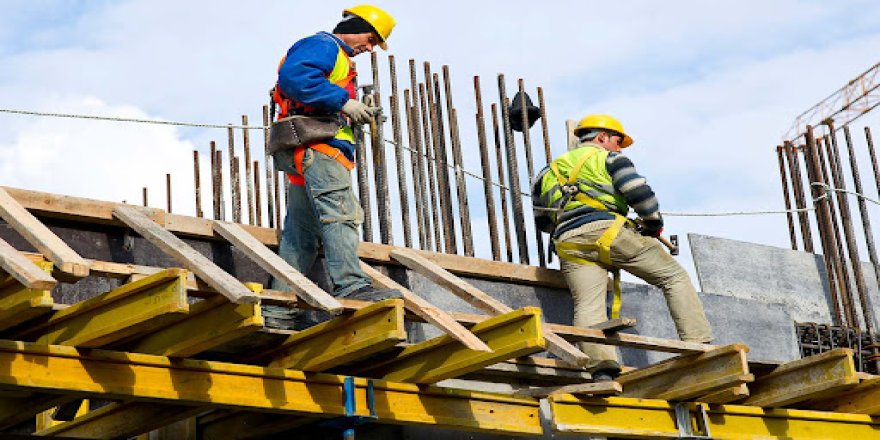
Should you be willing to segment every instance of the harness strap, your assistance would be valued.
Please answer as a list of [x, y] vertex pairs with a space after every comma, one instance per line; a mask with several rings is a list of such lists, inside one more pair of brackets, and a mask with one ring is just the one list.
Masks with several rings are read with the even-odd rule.
[[298, 174], [288, 174], [288, 179], [292, 185], [304, 186], [305, 184], [303, 165], [304, 154], [307, 148], [321, 153], [335, 160], [350, 171], [355, 167], [355, 164], [351, 161], [338, 149], [327, 144], [321, 143], [317, 143], [306, 146], [296, 147], [294, 151], [294, 166]]
[[[611, 245], [614, 240], [619, 234], [622, 228], [628, 221], [626, 217], [613, 213], [615, 216], [615, 220], [595, 242], [590, 244], [561, 242], [556, 244], [556, 251], [560, 258], [567, 261], [579, 264], [588, 264], [599, 265], [608, 270], [613, 274], [613, 298], [611, 310], [611, 319], [619, 319], [622, 300], [622, 291], [620, 285], [621, 276], [619, 268], [613, 267], [610, 255]], [[574, 255], [569, 251], [579, 251], [583, 252], [597, 250], [599, 255], [599, 263], [592, 261]]]

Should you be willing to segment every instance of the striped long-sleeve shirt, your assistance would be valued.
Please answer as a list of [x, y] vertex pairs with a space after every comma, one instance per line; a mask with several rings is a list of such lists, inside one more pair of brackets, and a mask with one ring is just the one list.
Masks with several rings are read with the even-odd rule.
[[[654, 192], [644, 177], [639, 174], [631, 160], [621, 153], [612, 152], [607, 155], [605, 163], [607, 172], [612, 177], [612, 185], [617, 193], [619, 193], [643, 221], [646, 227], [655, 230], [663, 229], [663, 220], [659, 212], [659, 204]], [[614, 215], [607, 211], [600, 211], [586, 206], [563, 215], [554, 235], [556, 238], [564, 232], [590, 222], [604, 220], [614, 220]]]

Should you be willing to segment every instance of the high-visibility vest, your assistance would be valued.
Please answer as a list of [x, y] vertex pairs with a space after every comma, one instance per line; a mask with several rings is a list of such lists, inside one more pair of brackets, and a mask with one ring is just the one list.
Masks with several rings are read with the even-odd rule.
[[[356, 99], [357, 93], [355, 80], [357, 73], [348, 55], [342, 47], [336, 42], [338, 49], [336, 61], [332, 70], [327, 76], [328, 81], [346, 90], [350, 99]], [[318, 109], [296, 101], [283, 92], [277, 82], [272, 92], [272, 100], [279, 108], [278, 119], [286, 118], [292, 112], [308, 115]], [[326, 144], [317, 144], [309, 147], [315, 150], [332, 157], [338, 161], [349, 170], [354, 166], [339, 150]], [[288, 179], [292, 185], [304, 186], [304, 179], [302, 173], [302, 161], [304, 148], [300, 148], [294, 155], [294, 164], [300, 175], [288, 174]], [[343, 124], [333, 138], [351, 143], [355, 142], [351, 125]], [[286, 59], [286, 56], [283, 56], [278, 66], [279, 72]]]
[[533, 183], [533, 205], [540, 210], [540, 214], [549, 220], [550, 225], [541, 225], [543, 230], [551, 229], [561, 221], [565, 213], [586, 207], [601, 211], [607, 211], [625, 216], [630, 209], [626, 201], [612, 186], [612, 177], [608, 174], [605, 163], [610, 152], [594, 144], [587, 143], [579, 148], [568, 152], [551, 162], [549, 166], [540, 172]]

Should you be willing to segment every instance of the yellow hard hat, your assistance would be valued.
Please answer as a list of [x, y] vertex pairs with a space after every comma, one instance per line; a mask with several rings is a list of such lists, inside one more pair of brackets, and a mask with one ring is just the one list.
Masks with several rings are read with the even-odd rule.
[[395, 19], [389, 14], [383, 10], [373, 5], [357, 5], [343, 11], [343, 15], [347, 14], [351, 14], [361, 18], [372, 26], [381, 40], [379, 45], [383, 50], [387, 50], [386, 40], [390, 35], [396, 23]]
[[622, 125], [618, 120], [611, 116], [603, 114], [592, 114], [582, 118], [574, 131], [575, 136], [579, 136], [585, 129], [602, 129], [617, 132], [623, 136], [623, 140], [621, 143], [621, 148], [625, 148], [631, 145], [634, 141], [624, 130]]

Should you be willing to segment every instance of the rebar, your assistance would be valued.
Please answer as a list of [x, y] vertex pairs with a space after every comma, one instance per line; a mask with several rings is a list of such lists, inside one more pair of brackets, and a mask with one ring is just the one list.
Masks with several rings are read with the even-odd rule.
[[364, 131], [357, 125], [354, 129], [354, 135], [356, 151], [356, 172], [358, 185], [359, 201], [364, 214], [364, 218], [362, 226], [362, 233], [363, 241], [368, 242], [373, 242], [372, 216], [367, 161], [367, 151], [364, 138]]
[[[245, 170], [246, 191], [248, 212], [248, 224], [254, 225], [255, 216], [254, 197], [253, 177], [251, 165], [251, 158], [249, 136], [249, 130], [244, 129], [242, 130], [243, 140], [243, 150]], [[242, 126], [248, 126], [248, 115], [242, 115]]]
[[492, 185], [491, 167], [490, 158], [488, 150], [487, 139], [480, 81], [480, 76], [474, 76], [473, 78], [476, 107], [476, 112], [475, 116], [480, 154], [483, 183], [484, 197], [486, 202], [488, 227], [492, 256], [493, 260], [501, 261], [500, 247], [498, 241], [498, 234], [497, 221], [495, 209], [494, 192]]
[[874, 146], [872, 135], [870, 128], [866, 126], [864, 128], [868, 150], [871, 159], [873, 172], [875, 177], [875, 181], [878, 193], [880, 196], [880, 167], [878, 167], [878, 162], [876, 152]]
[[[535, 176], [534, 163], [532, 155], [532, 150], [530, 138], [530, 129], [528, 121], [528, 113], [525, 100], [525, 88], [524, 81], [521, 77], [518, 81], [518, 87], [522, 101], [522, 108], [521, 117], [523, 142], [525, 153], [528, 177], [530, 183]], [[541, 231], [535, 228], [534, 232], [540, 267], [546, 267], [546, 260], [544, 250], [543, 237]]]
[[442, 68], [444, 87], [448, 113], [455, 179], [456, 187], [456, 191], [461, 228], [461, 235], [465, 256], [474, 256], [474, 250], [469, 208], [469, 204], [465, 177], [463, 171], [463, 161], [457, 111], [453, 104], [450, 75], [448, 66], [444, 65]]
[[242, 223], [241, 194], [240, 187], [241, 189], [240, 174], [240, 161], [238, 156], [233, 156], [231, 160], [234, 170], [231, 176], [231, 183], [234, 189], [233, 192], [233, 222], [241, 224]]
[[420, 211], [425, 229], [420, 234], [420, 239], [425, 238], [420, 244], [423, 249], [433, 250], [433, 245], [431, 240], [433, 228], [439, 227], [435, 222], [432, 226], [431, 220], [433, 208], [428, 196], [429, 183], [425, 173], [426, 167], [425, 162], [427, 158], [426, 154], [428, 142], [427, 138], [422, 143], [421, 115], [419, 101], [419, 87], [417, 80], [416, 64], [414, 59], [409, 59], [411, 102], [411, 129], [417, 152], [413, 166], [419, 170], [413, 176], [417, 178], [419, 194], [417, 201], [421, 201], [422, 206]]
[[225, 220], [225, 209], [223, 196], [222, 177], [222, 152], [217, 149], [214, 141], [211, 141], [212, 165], [212, 180], [213, 200], [214, 220]]
[[782, 186], [787, 220], [790, 237], [791, 246], [792, 250], [798, 250], [793, 216], [791, 212], [791, 203], [785, 164], [783, 156], [783, 146], [777, 146], [777, 152], [780, 175]]
[[794, 147], [790, 142], [786, 141], [784, 145], [785, 151], [788, 158], [788, 164], [792, 182], [792, 186], [794, 191], [795, 205], [799, 210], [798, 215], [802, 240], [805, 252], [814, 253], [814, 247], [811, 228], [808, 213], [802, 210], [806, 208], [806, 201], [798, 156], [798, 148]]
[[148, 191], [147, 187], [143, 187], [142, 191], [143, 205], [145, 207], [149, 206], [148, 205]]
[[261, 192], [260, 184], [259, 161], [255, 160], [253, 162], [253, 180], [255, 200], [255, 220], [254, 224], [258, 226], [262, 226], [262, 219]]
[[[859, 296], [859, 301], [865, 326], [869, 333], [873, 333], [873, 314], [868, 298], [867, 289], [858, 249], [857, 247], [852, 215], [846, 193], [837, 191], [838, 206], [840, 211], [848, 255], [853, 277], [855, 278], [856, 290]], [[835, 188], [846, 191], [846, 184], [844, 178], [839, 149], [837, 143], [833, 121], [828, 121], [831, 142], [827, 145], [833, 162], [832, 172]], [[861, 329], [857, 319], [852, 327]], [[847, 142], [851, 143], [851, 139], [847, 138]]]
[[241, 223], [241, 191], [237, 165], [238, 162], [235, 160], [234, 141], [234, 130], [231, 123], [229, 124], [228, 131], [228, 151], [230, 163], [230, 177], [232, 204], [232, 218], [235, 223]]
[[[401, 220], [405, 247], [412, 247], [411, 226], [409, 212], [409, 202], [402, 134], [401, 129], [401, 118], [399, 106], [399, 94], [397, 82], [395, 59], [393, 55], [389, 55], [388, 59], [389, 65], [389, 73], [391, 85], [390, 105], [391, 109], [391, 119], [395, 150], [395, 158], [400, 204]], [[410, 138], [410, 146], [412, 149], [412, 143]]]
[[514, 228], [516, 235], [519, 254], [519, 263], [529, 265], [528, 244], [526, 240], [525, 222], [523, 212], [522, 196], [520, 190], [520, 177], [517, 162], [517, 155], [515, 143], [510, 125], [509, 107], [510, 103], [506, 93], [506, 88], [503, 74], [498, 74], [499, 101], [501, 106], [502, 124], [504, 131], [506, 149], [509, 186], [511, 197], [513, 214]]
[[277, 184], [277, 173], [274, 172], [274, 163], [269, 150], [269, 132], [268, 127], [270, 123], [269, 110], [268, 105], [263, 105], [263, 124], [265, 128], [263, 129], [264, 137], [264, 158], [266, 174], [265, 178], [266, 180], [265, 184], [266, 190], [268, 227], [271, 228], [275, 227], [275, 216], [274, 189]]
[[[840, 229], [841, 220], [838, 214], [840, 208], [831, 196], [828, 204], [831, 215], [831, 222], [835, 247], [835, 251], [832, 255], [841, 281], [842, 302], [848, 326], [853, 327], [858, 327], [858, 319], [855, 312], [850, 275], [847, 269], [847, 262], [845, 257], [844, 242]], [[825, 184], [832, 185], [836, 183], [831, 170], [835, 169], [833, 155], [830, 142], [827, 135], [817, 141], [817, 146], [824, 144], [824, 151], [820, 146], [819, 155]]]
[[841, 313], [840, 298], [834, 261], [832, 254], [836, 251], [833, 242], [833, 235], [830, 223], [830, 211], [828, 205], [829, 200], [823, 196], [825, 193], [820, 185], [825, 183], [820, 167], [819, 152], [813, 133], [813, 126], [807, 126], [805, 136], [806, 143], [805, 148], [805, 159], [807, 166], [808, 179], [811, 183], [810, 187], [812, 195], [823, 252], [823, 256], [829, 289], [831, 295], [833, 312], [832, 321], [835, 325], [843, 325], [843, 318]]
[[381, 90], [377, 54], [373, 51], [371, 55], [372, 85], [372, 101], [380, 110], [370, 122], [370, 129], [372, 152], [373, 173], [376, 187], [377, 219], [378, 217], [380, 241], [384, 244], [393, 244], [391, 219], [390, 218], [391, 210], [388, 183], [387, 160], [385, 150], [383, 112], [381, 108]]
[[199, 154], [198, 150], [193, 150], [194, 176], [195, 205], [196, 215], [199, 218], [203, 218], [204, 214], [202, 210], [202, 203], [201, 186], [200, 175]]
[[434, 165], [436, 157], [434, 151], [434, 141], [430, 127], [429, 114], [427, 107], [427, 92], [425, 84], [419, 84], [419, 97], [423, 127], [425, 150], [427, 155], [425, 159], [429, 181], [429, 186], [431, 213], [435, 243], [435, 250], [438, 252], [444, 252], [443, 241], [441, 237], [441, 229], [443, 229], [440, 224], [438, 201], [438, 178], [435, 178], [435, 169]]
[[166, 174], [166, 195], [167, 209], [167, 213], [172, 213], [172, 197], [171, 178], [171, 174]]
[[548, 164], [552, 161], [552, 157], [548, 126], [547, 115], [545, 101], [542, 87], [538, 87], [537, 90], [539, 102], [540, 117], [545, 151], [546, 163]]
[[[878, 257], [873, 237], [873, 233], [867, 208], [864, 198], [858, 197], [857, 199], [865, 238], [869, 256], [874, 271], [875, 279], [880, 280], [880, 260]], [[855, 192], [859, 194], [864, 194], [859, 172], [858, 164], [855, 155], [855, 151], [848, 126], [844, 126], [844, 133], [847, 146], [850, 165]], [[873, 364], [876, 371], [880, 371], [880, 358], [874, 332], [874, 323], [876, 319], [874, 312], [873, 305], [868, 301], [868, 306], [862, 305], [869, 311], [870, 316], [866, 315], [866, 328], [868, 335], [872, 354]]]
[[499, 190], [501, 205], [501, 214], [506, 250], [507, 262], [513, 262], [512, 240], [509, 221], [507, 195], [504, 188], [505, 184], [503, 159], [504, 157], [501, 140], [501, 134], [499, 128], [497, 106], [493, 102], [490, 106], [492, 118], [493, 132], [496, 155], [497, 169], [499, 184], [503, 187]]
[[425, 77], [428, 107], [430, 114], [433, 141], [434, 157], [437, 162], [436, 166], [440, 205], [443, 222], [445, 253], [457, 254], [457, 247], [455, 222], [452, 210], [452, 199], [447, 156], [445, 133], [445, 125], [443, 121], [443, 114], [438, 76], [431, 73], [429, 62], [424, 62]]
[[289, 183], [284, 172], [273, 171], [273, 181], [277, 183], [274, 186], [274, 201], [276, 208], [276, 229], [280, 232], [283, 228], [283, 224], [281, 214], [283, 210], [286, 217], [287, 209], [287, 204], [286, 202], [282, 204], [281, 199], [282, 186], [285, 192], [285, 201], [286, 199], [286, 194]]
[[429, 217], [426, 213], [427, 208], [425, 199], [427, 195], [425, 189], [423, 161], [421, 154], [422, 149], [418, 139], [419, 127], [414, 115], [415, 109], [412, 104], [412, 100], [409, 89], [404, 89], [404, 104], [406, 113], [407, 125], [407, 131], [410, 147], [410, 161], [414, 184], [414, 192], [413, 196], [415, 204], [416, 222], [419, 241], [419, 249], [428, 250], [432, 249], [430, 238], [430, 222]]

